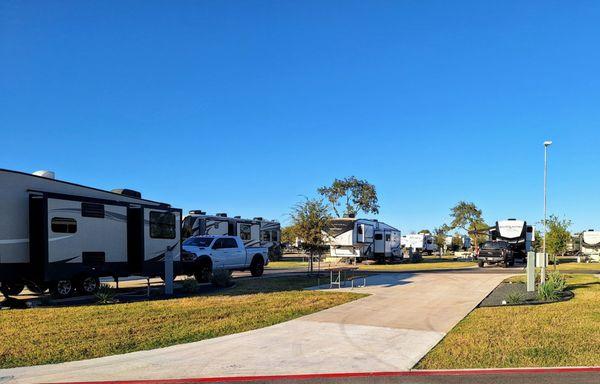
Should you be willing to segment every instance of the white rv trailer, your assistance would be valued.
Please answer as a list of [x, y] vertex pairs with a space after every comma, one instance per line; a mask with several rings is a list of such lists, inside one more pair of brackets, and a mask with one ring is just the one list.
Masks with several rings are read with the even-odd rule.
[[404, 238], [403, 244], [404, 248], [411, 248], [413, 251], [421, 253], [432, 254], [438, 250], [438, 246], [435, 242], [435, 239], [433, 235], [421, 233], [416, 234], [410, 234], [402, 237]]
[[591, 229], [581, 233], [580, 238], [580, 251], [582, 255], [589, 257], [593, 261], [600, 262], [600, 231], [595, 231]]
[[206, 212], [199, 210], [192, 210], [184, 219], [182, 223], [182, 238], [187, 238], [191, 236], [213, 235], [230, 236], [238, 236], [243, 240], [245, 247], [267, 247], [269, 250], [269, 257], [273, 260], [278, 259], [281, 255], [281, 247], [280, 243], [281, 233], [279, 222], [266, 220], [260, 217], [256, 217], [253, 219], [244, 219], [239, 216], [229, 217], [224, 213], [218, 213], [214, 215], [207, 215]]
[[471, 238], [467, 235], [462, 235], [456, 234], [453, 236], [446, 236], [444, 241], [446, 249], [452, 249], [453, 251], [453, 240], [456, 236], [460, 239], [459, 244], [460, 244], [458, 249], [457, 250], [467, 251], [471, 246]]
[[164, 270], [164, 259], [167, 251], [173, 252], [174, 272], [178, 273], [181, 247], [179, 224], [182, 211], [172, 207], [168, 204], [142, 199], [140, 193], [127, 189], [107, 191], [55, 179], [52, 171], [32, 174], [0, 169], [0, 245], [0, 286], [7, 294], [18, 294], [25, 284], [34, 290], [42, 291], [49, 286], [57, 296], [67, 296], [73, 293], [74, 288], [83, 293], [90, 293], [97, 289], [99, 276], [118, 277], [132, 275], [160, 276]]
[[401, 257], [401, 233], [398, 229], [377, 220], [361, 219], [357, 219], [353, 217], [332, 219], [326, 233], [325, 238], [330, 247], [330, 253], [331, 257], [347, 258], [352, 259], [375, 259], [382, 260], [386, 258]]
[[508, 242], [512, 249], [516, 252], [515, 256], [524, 259], [527, 257], [527, 252], [532, 249], [532, 244], [535, 239], [535, 232], [533, 226], [527, 225], [526, 221], [511, 218], [506, 220], [497, 221], [495, 226], [489, 232], [489, 236], [490, 240], [495, 241], [500, 240]]

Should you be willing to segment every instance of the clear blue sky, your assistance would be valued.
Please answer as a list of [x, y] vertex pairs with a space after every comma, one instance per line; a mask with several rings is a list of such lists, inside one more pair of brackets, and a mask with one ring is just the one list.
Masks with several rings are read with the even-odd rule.
[[30, 172], [40, 169], [54, 170], [58, 178], [102, 188], [127, 187], [142, 191], [144, 196], [184, 208], [272, 218], [286, 222], [291, 205], [338, 177], [354, 175], [376, 184], [381, 201], [380, 219], [407, 231], [434, 227], [448, 220], [449, 208], [460, 199], [476, 202], [489, 222], [512, 216], [534, 222], [542, 216], [543, 140], [553, 139], [550, 155], [549, 211], [573, 219], [575, 229], [600, 228], [599, 178], [600, 108], [600, 2], [594, 1], [251, 1], [7, 1], [0, 2], [0, 167]]

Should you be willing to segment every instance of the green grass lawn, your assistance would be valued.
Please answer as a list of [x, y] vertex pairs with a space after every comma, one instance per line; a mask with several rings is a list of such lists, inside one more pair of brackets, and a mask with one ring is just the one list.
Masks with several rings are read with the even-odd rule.
[[[577, 263], [576, 258], [568, 257], [563, 258], [559, 257], [557, 267], [558, 270], [567, 271], [596, 271], [600, 272], [600, 263]], [[548, 270], [553, 270], [554, 266], [550, 265]]]
[[[417, 368], [422, 369], [528, 367], [571, 366], [600, 366], [600, 279], [591, 275], [571, 275], [568, 280], [575, 297], [570, 301], [543, 305], [487, 308], [477, 308], [463, 320], [428, 354], [418, 363]], [[524, 279], [519, 277], [512, 281]]]
[[241, 332], [272, 325], [357, 299], [363, 294], [304, 291], [305, 287], [316, 285], [316, 279], [304, 277], [237, 280], [237, 286], [215, 294], [186, 298], [107, 305], [97, 305], [0, 311], [0, 368], [4, 368], [78, 360], [149, 349], [206, 339]]
[[[404, 271], [421, 270], [444, 269], [467, 268], [476, 266], [476, 262], [460, 261], [455, 261], [452, 256], [445, 256], [441, 258], [437, 256], [425, 256], [422, 262], [418, 263], [386, 264], [358, 264], [359, 270], [370, 271]], [[289, 260], [270, 262], [267, 268], [276, 269], [307, 269], [308, 263], [298, 259], [294, 260]], [[320, 268], [325, 269], [336, 264], [327, 262], [322, 262]], [[313, 268], [317, 268], [316, 262]]]

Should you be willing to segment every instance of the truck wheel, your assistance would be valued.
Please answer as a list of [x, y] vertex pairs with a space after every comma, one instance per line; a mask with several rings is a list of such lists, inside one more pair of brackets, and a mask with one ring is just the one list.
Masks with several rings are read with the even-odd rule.
[[91, 295], [95, 294], [98, 290], [100, 285], [100, 281], [98, 277], [90, 276], [86, 276], [88, 277], [84, 277], [77, 282], [77, 290], [80, 294], [87, 295]]
[[5, 297], [18, 295], [22, 292], [25, 286], [24, 284], [20, 283], [7, 283], [3, 282], [0, 286], [0, 291]]
[[252, 276], [254, 277], [258, 277], [263, 275], [264, 269], [264, 260], [260, 257], [255, 257], [251, 265], [250, 270]]
[[206, 262], [201, 262], [197, 267], [194, 272], [194, 276], [195, 278], [198, 283], [205, 283], [210, 281], [210, 279], [212, 271], [212, 267], [210, 263]]
[[484, 268], [484, 264], [485, 264], [484, 260], [478, 260], [478, 267], [480, 268]]
[[72, 281], [67, 279], [68, 280], [60, 280], [53, 283], [50, 290], [52, 295], [57, 298], [66, 298], [72, 296], [74, 291], [74, 287]]

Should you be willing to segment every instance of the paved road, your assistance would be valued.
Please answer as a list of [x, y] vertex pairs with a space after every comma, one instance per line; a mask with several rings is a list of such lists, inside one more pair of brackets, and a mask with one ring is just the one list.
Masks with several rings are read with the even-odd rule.
[[56, 382], [63, 381], [160, 379], [200, 377], [347, 372], [408, 371], [459, 321], [471, 311], [507, 275], [501, 274], [426, 274], [398, 273], [377, 275], [369, 278], [367, 287], [353, 290], [372, 294], [362, 299], [294, 320], [253, 331], [159, 349], [62, 364], [0, 370], [0, 376], [13, 377], [12, 382]]

